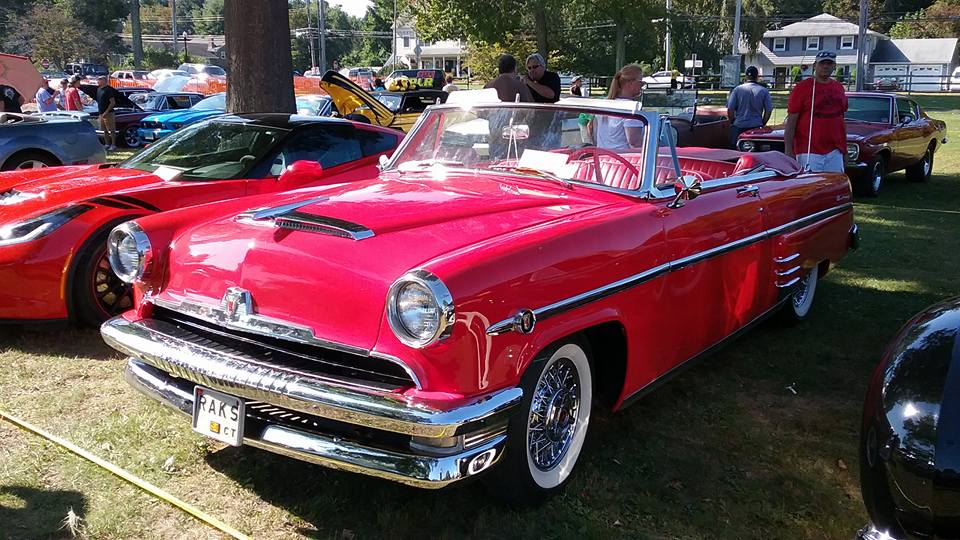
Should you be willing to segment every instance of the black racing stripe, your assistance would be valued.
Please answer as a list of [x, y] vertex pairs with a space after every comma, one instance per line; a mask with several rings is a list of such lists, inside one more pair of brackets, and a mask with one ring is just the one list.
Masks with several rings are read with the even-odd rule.
[[148, 210], [155, 212], [160, 212], [161, 209], [151, 204], [133, 197], [128, 196], [124, 195], [112, 195], [111, 198], [142, 208]]
[[87, 202], [103, 206], [127, 210], [136, 208], [135, 206], [118, 201], [113, 200], [101, 197], [97, 197], [86, 200]]

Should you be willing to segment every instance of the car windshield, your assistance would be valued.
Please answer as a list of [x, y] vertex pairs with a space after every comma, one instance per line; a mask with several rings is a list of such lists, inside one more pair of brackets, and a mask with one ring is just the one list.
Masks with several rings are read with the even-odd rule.
[[391, 161], [387, 170], [394, 170], [402, 174], [427, 172], [440, 173], [459, 168], [480, 172], [519, 174], [562, 183], [579, 182], [631, 190], [640, 188], [648, 138], [648, 125], [645, 117], [623, 112], [556, 107], [552, 108], [510, 104], [498, 106], [478, 106], [470, 108], [436, 108], [425, 112], [415, 131], [410, 133], [405, 143]]
[[228, 121], [210, 121], [193, 125], [169, 135], [120, 164], [121, 167], [154, 173], [166, 180], [196, 180], [241, 178], [255, 165], [289, 132], [285, 129]]
[[298, 114], [304, 115], [315, 116], [319, 115], [326, 107], [327, 103], [332, 99], [328, 96], [298, 96], [296, 99], [296, 105]]
[[889, 124], [890, 122], [890, 99], [883, 97], [848, 97], [848, 108], [845, 114], [845, 119], [858, 121]]
[[137, 94], [130, 95], [130, 100], [142, 109], [152, 111], [160, 110], [162, 104], [165, 96], [149, 93], [141, 93]]
[[402, 96], [397, 95], [383, 94], [379, 94], [375, 96], [377, 100], [384, 104], [385, 106], [393, 112], [397, 112], [399, 110], [402, 99]]
[[224, 70], [218, 66], [205, 66], [202, 71], [210, 75], [219, 76], [225, 76], [226, 74], [225, 70]]
[[201, 110], [226, 110], [225, 99], [225, 93], [219, 93], [208, 97], [200, 101], [192, 107], [192, 109]]

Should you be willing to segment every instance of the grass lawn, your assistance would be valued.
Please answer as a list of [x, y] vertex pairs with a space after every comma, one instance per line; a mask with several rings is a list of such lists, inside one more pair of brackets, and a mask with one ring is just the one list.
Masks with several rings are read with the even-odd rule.
[[[864, 242], [820, 283], [811, 319], [790, 329], [767, 322], [621, 413], [596, 415], [578, 471], [564, 494], [533, 510], [516, 511], [503, 508], [477, 483], [434, 493], [318, 467], [250, 449], [227, 448], [193, 433], [184, 419], [138, 394], [120, 379], [124, 360], [106, 347], [93, 329], [0, 330], [0, 407], [120, 466], [258, 538], [677, 538], [848, 539], [866, 520], [858, 488], [857, 449], [860, 413], [867, 380], [885, 344], [909, 317], [929, 304], [960, 293], [955, 274], [960, 262], [960, 100], [959, 96], [917, 97], [932, 116], [948, 121], [951, 142], [936, 156], [933, 179], [924, 185], [907, 183], [902, 172], [891, 175], [878, 199], [856, 201], [856, 216]], [[0, 538], [69, 538], [61, 523], [70, 510], [80, 517], [82, 533], [91, 538], [221, 538], [217, 532], [92, 465], [6, 423], [0, 422]]]

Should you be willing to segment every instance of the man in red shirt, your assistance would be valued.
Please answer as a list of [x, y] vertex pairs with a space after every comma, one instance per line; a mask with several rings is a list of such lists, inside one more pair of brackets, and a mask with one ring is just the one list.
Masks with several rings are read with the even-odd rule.
[[80, 78], [75, 75], [70, 80], [69, 85], [65, 93], [65, 109], [68, 110], [83, 111], [83, 105], [79, 93], [79, 84]]
[[816, 172], [844, 172], [844, 159], [846, 152], [846, 133], [844, 115], [847, 109], [847, 100], [843, 86], [831, 77], [836, 65], [836, 54], [831, 51], [822, 51], [817, 54], [812, 77], [797, 84], [789, 95], [784, 137], [786, 154], [797, 159], [803, 168]]

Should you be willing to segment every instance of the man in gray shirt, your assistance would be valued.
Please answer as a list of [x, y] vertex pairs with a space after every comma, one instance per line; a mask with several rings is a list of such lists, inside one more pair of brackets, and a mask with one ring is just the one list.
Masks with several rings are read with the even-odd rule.
[[772, 113], [772, 101], [769, 90], [757, 82], [759, 72], [755, 66], [749, 66], [746, 70], [747, 81], [733, 89], [728, 97], [727, 112], [731, 124], [730, 131], [730, 143], [733, 148], [737, 148], [737, 141], [740, 134], [750, 129], [761, 127], [766, 125]]

